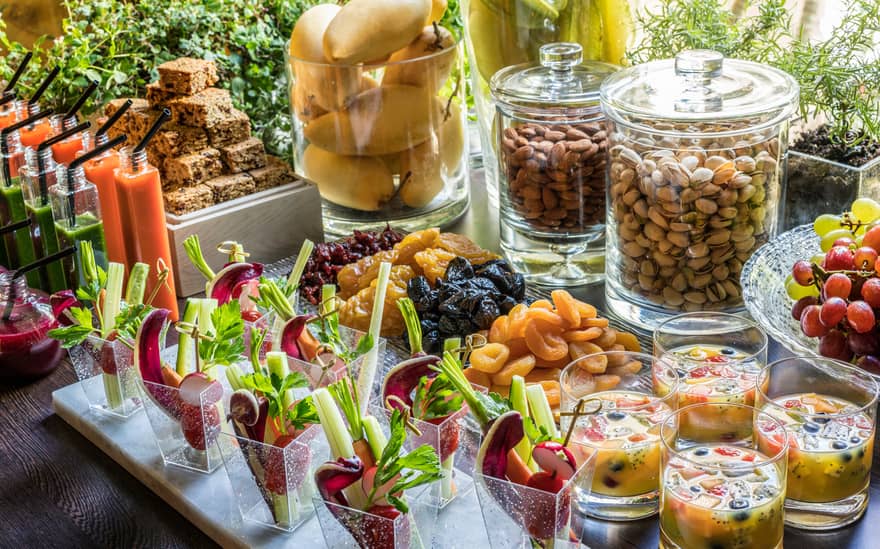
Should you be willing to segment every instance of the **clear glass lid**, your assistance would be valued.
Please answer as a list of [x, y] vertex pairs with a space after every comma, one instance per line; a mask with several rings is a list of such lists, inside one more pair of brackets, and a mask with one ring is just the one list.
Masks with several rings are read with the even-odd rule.
[[605, 80], [601, 87], [601, 98], [606, 114], [625, 121], [650, 120], [693, 122], [752, 120], [756, 123], [778, 121], [790, 117], [796, 107], [799, 94], [799, 86], [792, 76], [773, 67], [743, 60], [724, 58], [722, 54], [709, 50], [684, 50], [673, 59], [654, 61], [622, 70]]
[[531, 63], [516, 65], [502, 69], [493, 76], [490, 82], [491, 93], [496, 103], [516, 109], [525, 108], [532, 110], [551, 110], [555, 108], [576, 109], [584, 107], [594, 108], [598, 105], [600, 85], [608, 76], [618, 71], [619, 67], [607, 63], [592, 61], [583, 61], [583, 51], [581, 45], [574, 43], [553, 43], [540, 47], [540, 64]]

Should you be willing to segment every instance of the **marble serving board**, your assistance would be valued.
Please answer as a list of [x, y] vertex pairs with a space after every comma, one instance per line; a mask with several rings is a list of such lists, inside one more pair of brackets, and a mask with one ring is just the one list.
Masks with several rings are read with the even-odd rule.
[[[53, 392], [53, 406], [55, 413], [223, 548], [269, 548], [292, 547], [312, 549], [326, 546], [317, 518], [313, 517], [291, 534], [242, 519], [234, 498], [232, 488], [223, 465], [209, 475], [164, 465], [146, 416], [142, 409], [125, 420], [114, 418], [90, 409], [79, 382]], [[475, 492], [471, 490], [442, 509], [438, 517], [438, 536], [433, 545], [437, 548], [458, 548], [489, 547], [488, 539]]]

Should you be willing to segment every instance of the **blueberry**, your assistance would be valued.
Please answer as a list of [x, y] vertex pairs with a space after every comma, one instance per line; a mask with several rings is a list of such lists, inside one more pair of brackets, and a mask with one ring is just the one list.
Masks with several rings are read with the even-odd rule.
[[694, 456], [704, 456], [708, 455], [709, 451], [708, 449], [704, 448], [700, 448], [694, 451]]
[[723, 348], [719, 351], [723, 354], [726, 355], [733, 355], [735, 354], [735, 350], [730, 348]]
[[848, 446], [845, 442], [839, 441], [837, 440], [832, 443], [832, 448], [836, 450], [843, 450], [847, 448]]
[[618, 421], [623, 419], [626, 417], [624, 413], [617, 411], [612, 411], [607, 414], [608, 419], [609, 419], [613, 421]]
[[700, 487], [696, 486], [691, 486], [690, 489], [693, 492], [698, 493], [701, 491]]
[[816, 423], [810, 422], [808, 422], [803, 425], [804, 432], [805, 431], [809, 433], [816, 433], [820, 430], [820, 426]]
[[729, 504], [730, 508], [736, 510], [740, 509], [744, 509], [748, 507], [749, 503], [747, 500], [741, 498], [737, 498], [730, 501]]
[[[830, 418], [824, 417], [814, 417], [813, 419], [816, 423], [823, 424], [827, 424], [830, 420]], [[821, 412], [816, 415], [825, 415], [823, 414], [825, 413]]]
[[850, 441], [853, 444], [858, 444], [862, 441], [861, 440], [859, 437], [855, 437], [855, 436], [851, 438]]
[[603, 478], [603, 484], [610, 488], [614, 488], [617, 487], [619, 483], [613, 479], [607, 476]]
[[852, 460], [852, 454], [848, 452], [846, 452], [841, 456], [844, 463], [846, 463]]
[[610, 460], [608, 467], [610, 471], [615, 472], [619, 472], [623, 470], [624, 466], [624, 465], [623, 461], [619, 460], [612, 460], [611, 462]]
[[742, 512], [735, 513], [733, 516], [734, 521], [741, 522], [742, 522], [748, 519], [750, 515], [750, 513], [746, 511], [740, 511]]
[[687, 371], [686, 371], [682, 369], [678, 369], [677, 368], [676, 373], [679, 379], [683, 379], [687, 377], [688, 375]]

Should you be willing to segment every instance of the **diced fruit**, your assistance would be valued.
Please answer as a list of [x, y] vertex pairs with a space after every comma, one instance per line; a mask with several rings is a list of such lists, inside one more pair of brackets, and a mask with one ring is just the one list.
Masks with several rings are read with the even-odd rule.
[[211, 405], [203, 407], [181, 404], [181, 427], [184, 437], [191, 446], [198, 450], [204, 450], [215, 441], [220, 431], [220, 418], [219, 411], [216, 405]]
[[195, 406], [213, 404], [217, 402], [222, 398], [223, 392], [223, 387], [218, 381], [210, 379], [207, 375], [202, 372], [193, 372], [184, 377], [179, 388], [181, 401], [191, 406]]
[[558, 493], [564, 486], [564, 481], [553, 473], [549, 473], [544, 471], [541, 471], [534, 474], [530, 477], [527, 485], [532, 488], [552, 493]]
[[545, 441], [536, 445], [532, 452], [532, 456], [543, 471], [553, 473], [553, 475], [564, 481], [570, 479], [574, 474], [577, 466], [574, 458], [571, 452], [559, 443], [552, 441]]

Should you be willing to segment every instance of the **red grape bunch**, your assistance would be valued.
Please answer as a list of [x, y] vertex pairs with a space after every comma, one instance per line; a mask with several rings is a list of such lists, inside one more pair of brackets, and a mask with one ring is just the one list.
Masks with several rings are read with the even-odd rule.
[[819, 352], [824, 356], [845, 361], [855, 361], [858, 366], [873, 373], [880, 374], [880, 328], [877, 323], [880, 316], [880, 261], [877, 256], [880, 249], [880, 204], [870, 199], [858, 199], [852, 206], [852, 211], [840, 216], [825, 215], [818, 217], [813, 227], [822, 240], [822, 248], [825, 253], [795, 263], [786, 286], [789, 296], [796, 300], [791, 315], [799, 321], [802, 332], [809, 337], [819, 338]]

